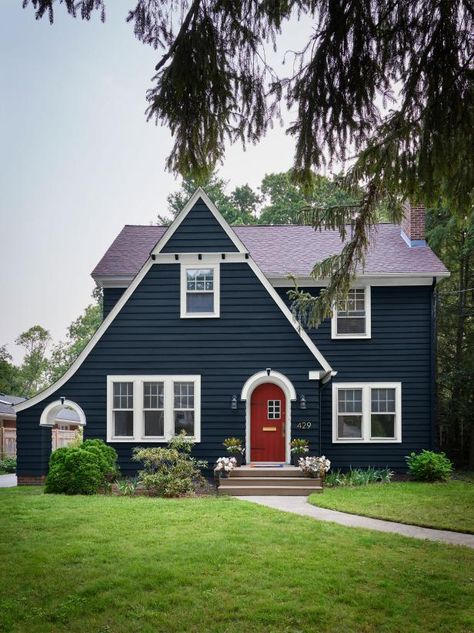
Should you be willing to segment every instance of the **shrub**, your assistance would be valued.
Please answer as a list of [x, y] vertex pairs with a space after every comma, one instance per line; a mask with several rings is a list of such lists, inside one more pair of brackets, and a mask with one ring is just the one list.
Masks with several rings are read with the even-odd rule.
[[242, 445], [242, 441], [238, 438], [233, 437], [229, 437], [224, 440], [223, 445], [229, 453], [234, 454], [243, 454], [245, 450]]
[[204, 468], [208, 466], [207, 462], [198, 461], [190, 456], [193, 442], [183, 436], [179, 436], [170, 441], [168, 448], [136, 448], [133, 452], [133, 461], [142, 462], [144, 467], [138, 473], [138, 481], [150, 494], [165, 497], [177, 497], [194, 493], [199, 486], [203, 485], [205, 481], [200, 472], [200, 468]]
[[296, 438], [291, 441], [290, 448], [292, 454], [298, 456], [303, 455], [309, 452], [309, 441], [305, 439]]
[[367, 485], [371, 483], [389, 483], [394, 474], [389, 468], [377, 468], [369, 467], [366, 469], [351, 469], [345, 473], [338, 469], [328, 474], [325, 481], [327, 486], [358, 486]]
[[118, 489], [121, 495], [128, 496], [133, 496], [136, 491], [138, 483], [136, 479], [127, 479], [118, 481]]
[[45, 493], [84, 494], [94, 494], [101, 488], [105, 488], [109, 478], [116, 475], [117, 471], [116, 463], [117, 455], [115, 450], [107, 445], [101, 440], [88, 440], [79, 446], [60, 448], [56, 450], [51, 454], [45, 488]]
[[0, 460], [0, 474], [3, 473], [15, 473], [16, 471], [16, 457], [6, 457], [2, 460]]
[[453, 471], [453, 464], [443, 452], [438, 453], [426, 450], [423, 450], [419, 453], [413, 453], [406, 457], [409, 473], [415, 480], [426, 481], [445, 481], [449, 479]]

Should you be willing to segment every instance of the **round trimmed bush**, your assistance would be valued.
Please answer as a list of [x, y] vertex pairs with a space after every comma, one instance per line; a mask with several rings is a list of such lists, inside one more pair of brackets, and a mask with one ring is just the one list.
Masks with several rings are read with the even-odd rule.
[[408, 467], [409, 473], [415, 480], [432, 482], [437, 481], [444, 481], [448, 480], [452, 473], [453, 469], [453, 464], [443, 452], [438, 453], [426, 450], [423, 450], [419, 453], [412, 452], [406, 459]]
[[101, 440], [88, 440], [78, 447], [59, 448], [51, 454], [48, 475], [46, 479], [45, 492], [49, 493], [78, 494], [95, 494], [106, 482], [108, 478], [116, 475], [117, 469], [115, 463], [117, 455], [114, 449], [105, 445]]

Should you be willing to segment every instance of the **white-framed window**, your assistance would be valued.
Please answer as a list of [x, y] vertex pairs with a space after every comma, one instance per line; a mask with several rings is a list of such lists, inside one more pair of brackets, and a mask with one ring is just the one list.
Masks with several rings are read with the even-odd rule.
[[281, 401], [279, 400], [268, 400], [267, 411], [267, 418], [270, 419], [280, 419], [281, 417]]
[[183, 430], [198, 443], [200, 440], [200, 402], [201, 380], [199, 375], [178, 375], [158, 376], [154, 375], [136, 376], [107, 376], [107, 442], [167, 442], [176, 434]]
[[377, 383], [333, 383], [332, 389], [333, 401], [333, 442], [353, 443], [366, 442], [384, 443], [389, 442], [401, 442], [401, 383], [375, 382]]
[[334, 339], [356, 339], [371, 338], [371, 289], [369, 285], [364, 287], [350, 289], [346, 298], [335, 305], [333, 312], [331, 323], [331, 337]]
[[198, 263], [186, 265], [181, 264], [181, 318], [211, 318], [219, 317], [220, 311], [220, 271], [219, 264], [211, 264]]

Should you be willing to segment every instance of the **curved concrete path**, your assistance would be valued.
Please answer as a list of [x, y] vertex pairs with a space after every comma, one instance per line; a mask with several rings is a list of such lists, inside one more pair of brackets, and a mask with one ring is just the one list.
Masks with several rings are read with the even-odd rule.
[[252, 502], [272, 508], [304, 516], [308, 516], [317, 520], [334, 522], [344, 526], [369, 529], [385, 532], [394, 533], [413, 538], [433, 540], [455, 545], [460, 545], [474, 548], [474, 535], [450, 531], [427, 528], [371, 518], [317, 507], [308, 503], [306, 497], [298, 496], [239, 496], [238, 499]]

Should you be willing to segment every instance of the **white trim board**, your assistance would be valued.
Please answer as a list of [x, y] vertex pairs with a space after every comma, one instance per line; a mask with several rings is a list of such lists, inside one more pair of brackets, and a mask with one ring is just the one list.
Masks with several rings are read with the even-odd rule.
[[247, 253], [248, 251], [244, 245], [220, 213], [213, 202], [212, 202], [203, 189], [200, 186], [194, 193], [180, 212], [176, 217], [168, 229], [157, 243], [152, 251], [152, 255], [156, 255], [160, 253], [163, 248], [169, 241], [190, 211], [199, 199], [201, 199], [215, 218], [230, 239], [236, 247], [240, 253]]

